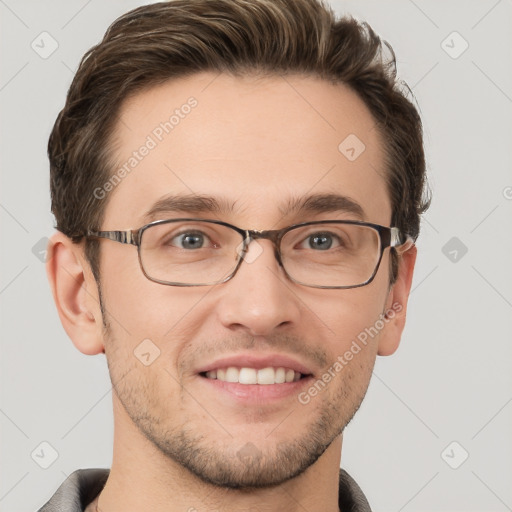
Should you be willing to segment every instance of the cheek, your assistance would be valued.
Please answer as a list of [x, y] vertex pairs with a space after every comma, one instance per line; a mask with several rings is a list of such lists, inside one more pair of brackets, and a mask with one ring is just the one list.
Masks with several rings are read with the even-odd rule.
[[387, 294], [387, 281], [380, 279], [378, 274], [374, 281], [368, 285], [363, 287], [344, 290], [319, 290], [302, 299], [307, 308], [311, 312], [310, 321], [323, 331], [328, 338], [330, 350], [336, 352], [336, 356], [348, 346], [355, 339], [378, 322], [384, 310]]
[[[325, 400], [331, 401], [347, 415], [351, 412], [340, 405], [345, 401], [349, 404], [358, 404], [364, 396], [371, 376], [377, 353], [379, 337], [386, 324], [381, 320], [387, 293], [386, 280], [382, 282], [375, 281], [364, 287], [337, 291], [335, 299], [332, 295], [328, 301], [325, 292], [321, 301], [320, 296], [308, 301], [317, 318], [316, 325], [323, 330], [324, 336], [322, 341], [327, 357], [327, 364], [319, 380], [328, 381]], [[313, 333], [309, 332], [309, 339], [313, 340]], [[322, 384], [316, 386], [321, 388]]]
[[139, 265], [137, 252], [135, 247], [117, 244], [108, 248], [109, 252], [104, 253], [101, 264], [101, 280], [102, 294], [108, 317], [113, 328], [125, 337], [131, 337], [135, 340], [154, 337], [159, 340], [192, 306], [192, 300], [187, 300], [187, 292], [183, 293], [180, 288], [170, 287], [151, 281], [145, 277]]
[[[110, 339], [105, 343], [110, 345], [113, 358], [119, 366], [126, 365], [125, 371], [132, 367], [134, 360], [137, 371], [145, 367], [137, 357], [154, 360], [150, 367], [162, 367], [176, 378], [180, 378], [177, 372], [180, 355], [186, 346], [198, 338], [203, 321], [207, 313], [203, 310], [208, 301], [203, 299], [208, 290], [199, 288], [186, 288], [166, 286], [150, 281], [142, 274], [135, 253], [135, 266], [120, 257], [109, 257], [110, 262], [117, 260], [118, 264], [102, 267], [101, 287], [106, 319], [111, 329]], [[171, 378], [168, 372], [163, 377]], [[152, 375], [146, 375], [150, 381]]]

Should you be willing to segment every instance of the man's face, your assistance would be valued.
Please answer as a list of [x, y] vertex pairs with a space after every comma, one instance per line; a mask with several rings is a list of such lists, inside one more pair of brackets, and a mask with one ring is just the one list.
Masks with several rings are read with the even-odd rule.
[[[381, 333], [372, 338], [308, 404], [298, 400], [350, 347], [357, 335], [377, 322], [389, 299], [389, 250], [385, 253], [374, 282], [364, 287], [346, 290], [309, 288], [289, 281], [275, 258], [270, 240], [252, 241], [247, 258], [232, 279], [216, 286], [182, 287], [168, 286], [149, 281], [140, 270], [136, 247], [103, 240], [101, 250], [101, 288], [106, 321], [105, 350], [118, 404], [124, 415], [124, 428], [138, 428], [163, 454], [185, 466], [203, 480], [230, 487], [279, 484], [309, 468], [342, 431], [360, 405], [369, 383]], [[384, 153], [372, 117], [360, 99], [345, 87], [310, 78], [298, 77], [255, 79], [203, 73], [156, 87], [135, 96], [124, 104], [116, 131], [116, 157], [120, 168], [151, 137], [156, 143], [110, 194], [102, 230], [135, 229], [151, 221], [181, 216], [222, 220], [245, 229], [276, 229], [304, 221], [359, 218], [345, 211], [281, 213], [290, 201], [320, 194], [339, 194], [359, 203], [367, 221], [390, 226], [391, 208], [384, 180]], [[301, 368], [307, 377], [291, 383], [250, 385], [210, 379], [202, 372], [229, 366], [255, 368], [270, 367]], [[161, 211], [149, 219], [145, 215], [153, 205], [167, 195], [202, 195], [215, 197], [220, 204], [234, 204], [232, 212]], [[365, 144], [365, 149], [353, 162], [337, 148], [352, 133]], [[190, 109], [182, 109], [179, 121], [168, 133], [154, 130], [193, 96], [198, 104]], [[143, 339], [147, 360], [160, 355], [147, 366], [139, 360]]]

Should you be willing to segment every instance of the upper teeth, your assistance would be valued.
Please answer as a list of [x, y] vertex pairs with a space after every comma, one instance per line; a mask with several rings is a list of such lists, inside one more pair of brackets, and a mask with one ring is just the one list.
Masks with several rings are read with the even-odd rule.
[[270, 367], [259, 369], [244, 367], [228, 367], [206, 372], [207, 378], [220, 380], [226, 382], [246, 384], [279, 384], [287, 382], [297, 381], [301, 378], [301, 373], [282, 367]]

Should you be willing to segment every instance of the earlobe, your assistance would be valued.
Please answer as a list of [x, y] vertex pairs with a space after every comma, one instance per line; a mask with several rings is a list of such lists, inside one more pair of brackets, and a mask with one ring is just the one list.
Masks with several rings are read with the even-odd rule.
[[98, 290], [95, 281], [83, 255], [81, 246], [72, 242], [69, 238], [60, 232], [56, 232], [51, 238], [48, 245], [46, 268], [48, 278], [59, 316], [64, 329], [75, 345], [83, 354], [92, 355], [103, 352], [102, 320], [101, 309], [99, 305]]
[[389, 292], [384, 313], [387, 315], [387, 321], [385, 329], [381, 333], [378, 348], [378, 355], [384, 356], [393, 354], [398, 348], [405, 325], [408, 299], [410, 292], [417, 253], [417, 249], [414, 244], [405, 252], [400, 257], [398, 276], [396, 281]]

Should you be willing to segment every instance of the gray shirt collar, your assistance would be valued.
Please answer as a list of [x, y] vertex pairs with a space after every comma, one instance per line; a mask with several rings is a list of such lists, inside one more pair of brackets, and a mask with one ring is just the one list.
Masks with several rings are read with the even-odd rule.
[[[52, 497], [38, 512], [83, 512], [89, 503], [91, 503], [102, 490], [107, 480], [109, 473], [109, 469], [82, 469], [74, 472], [64, 481]], [[344, 470], [340, 469], [339, 480], [339, 507], [342, 512], [371, 512], [371, 509], [361, 489], [352, 477]]]

